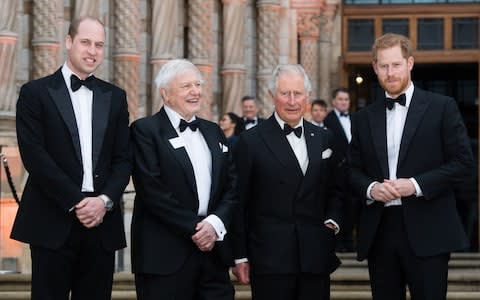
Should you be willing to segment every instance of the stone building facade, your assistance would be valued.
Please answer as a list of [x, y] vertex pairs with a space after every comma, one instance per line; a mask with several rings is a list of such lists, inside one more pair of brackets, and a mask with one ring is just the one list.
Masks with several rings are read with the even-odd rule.
[[[65, 60], [64, 41], [70, 21], [76, 16], [91, 15], [101, 18], [107, 29], [107, 49], [104, 62], [97, 72], [96, 76], [115, 83], [127, 91], [131, 121], [156, 112], [161, 105], [161, 100], [152, 79], [161, 66], [173, 58], [187, 58], [197, 65], [206, 80], [201, 116], [216, 121], [222, 113], [230, 111], [240, 113], [240, 99], [245, 95], [255, 95], [260, 102], [261, 115], [269, 117], [273, 109], [267, 90], [267, 80], [277, 64], [298, 63], [303, 64], [314, 85], [313, 97], [330, 99], [330, 92], [339, 82], [338, 70], [340, 53], [340, 0], [86, 0], [0, 0], [0, 144], [9, 161], [17, 190], [21, 193], [26, 174], [21, 165], [16, 145], [15, 128], [15, 106], [21, 84], [54, 72]], [[7, 241], [15, 204], [7, 210], [5, 203], [11, 203], [11, 192], [2, 174], [0, 221], [2, 225], [0, 236], [2, 241]], [[28, 247], [16, 245], [19, 250], [13, 252], [0, 241], [0, 258], [18, 257], [18, 270], [29, 273]], [[128, 236], [131, 214], [133, 193], [125, 194], [125, 222]], [[129, 248], [120, 257], [120, 269], [129, 270]], [[132, 191], [133, 187], [129, 186], [126, 191]]]

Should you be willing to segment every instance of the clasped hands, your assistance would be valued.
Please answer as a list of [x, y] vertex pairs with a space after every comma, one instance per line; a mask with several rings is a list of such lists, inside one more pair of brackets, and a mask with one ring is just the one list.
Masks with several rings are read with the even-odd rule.
[[206, 252], [211, 251], [213, 248], [217, 239], [217, 234], [213, 226], [209, 222], [205, 221], [202, 221], [197, 224], [195, 229], [196, 233], [192, 236], [192, 240], [197, 246], [201, 251]]
[[370, 190], [370, 194], [373, 200], [380, 201], [385, 203], [403, 197], [407, 197], [417, 193], [414, 185], [410, 179], [401, 178], [392, 180], [386, 179], [381, 183], [375, 183]]
[[106, 210], [104, 202], [101, 198], [97, 197], [86, 197], [78, 203], [75, 207], [75, 212], [76, 216], [83, 225], [87, 228], [92, 228], [97, 226], [101, 224], [106, 213]]

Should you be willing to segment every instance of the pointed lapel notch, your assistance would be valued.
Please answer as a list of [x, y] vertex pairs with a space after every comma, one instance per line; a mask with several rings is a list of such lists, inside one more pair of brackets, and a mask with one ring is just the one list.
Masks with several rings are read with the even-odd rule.
[[77, 158], [78, 158], [79, 162], [82, 162], [79, 134], [75, 116], [69, 93], [62, 74], [60, 69], [53, 74], [53, 83], [51, 87], [48, 87], [48, 91], [53, 101], [57, 107], [61, 116], [65, 123], [70, 133]]
[[263, 126], [259, 126], [258, 130], [260, 135], [265, 142], [272, 153], [285, 168], [290, 171], [295, 171], [299, 176], [303, 177], [303, 173], [298, 162], [296, 157], [290, 145], [278, 123], [273, 114], [269, 119], [263, 122]]
[[211, 195], [215, 194], [218, 183], [220, 171], [222, 163], [222, 158], [223, 150], [220, 144], [221, 142], [218, 137], [213, 126], [209, 126], [209, 124], [205, 120], [198, 118], [200, 122], [199, 124], [199, 128], [210, 150], [212, 160], [211, 189]]
[[371, 110], [368, 110], [368, 117], [369, 123], [371, 130], [373, 143], [375, 151], [379, 160], [380, 165], [383, 172], [384, 178], [389, 178], [388, 164], [388, 160], [386, 134], [386, 113], [385, 106], [383, 101], [380, 100], [371, 105]]
[[181, 166], [183, 171], [185, 174], [188, 184], [191, 188], [195, 195], [197, 195], [197, 191], [196, 184], [193, 167], [190, 160], [185, 147], [183, 146], [175, 149], [170, 141], [172, 139], [179, 138], [179, 137], [176, 131], [173, 127], [164, 109], [163, 106], [157, 114], [159, 123], [158, 127], [160, 130], [160, 134], [164, 140], [169, 150], [174, 157]]
[[100, 88], [96, 78], [94, 82], [95, 84], [93, 89], [92, 118], [92, 158], [93, 170], [95, 170], [101, 151], [103, 143], [105, 133], [110, 116], [110, 111], [112, 92], [110, 91], [105, 91]]
[[401, 163], [404, 160], [411, 141], [414, 135], [416, 130], [424, 115], [429, 103], [425, 97], [420, 89], [415, 88], [410, 104], [405, 122], [401, 141], [400, 146], [398, 162], [399, 167]]

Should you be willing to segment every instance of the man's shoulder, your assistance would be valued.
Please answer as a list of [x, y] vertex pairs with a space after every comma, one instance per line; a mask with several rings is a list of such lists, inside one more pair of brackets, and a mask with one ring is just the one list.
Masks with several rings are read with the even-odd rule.
[[114, 84], [97, 77], [95, 77], [98, 85], [99, 86], [103, 89], [106, 90], [113, 90], [111, 91], [126, 93], [125, 90]]

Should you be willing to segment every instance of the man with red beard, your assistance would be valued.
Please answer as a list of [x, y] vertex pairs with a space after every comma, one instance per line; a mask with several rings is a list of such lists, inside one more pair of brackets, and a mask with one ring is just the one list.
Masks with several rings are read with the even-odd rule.
[[411, 71], [414, 65], [411, 42], [404, 35], [386, 34], [377, 39], [372, 48], [374, 70], [385, 93], [385, 100], [374, 102], [354, 116], [352, 126], [352, 140], [348, 156], [349, 172], [352, 189], [361, 197], [362, 211], [359, 224], [358, 260], [367, 258], [372, 291], [374, 300], [404, 300], [407, 284], [413, 300], [446, 300], [449, 253], [466, 247], [467, 241], [455, 205], [454, 188], [473, 166], [473, 160], [464, 124], [454, 99], [422, 90], [411, 82]]

